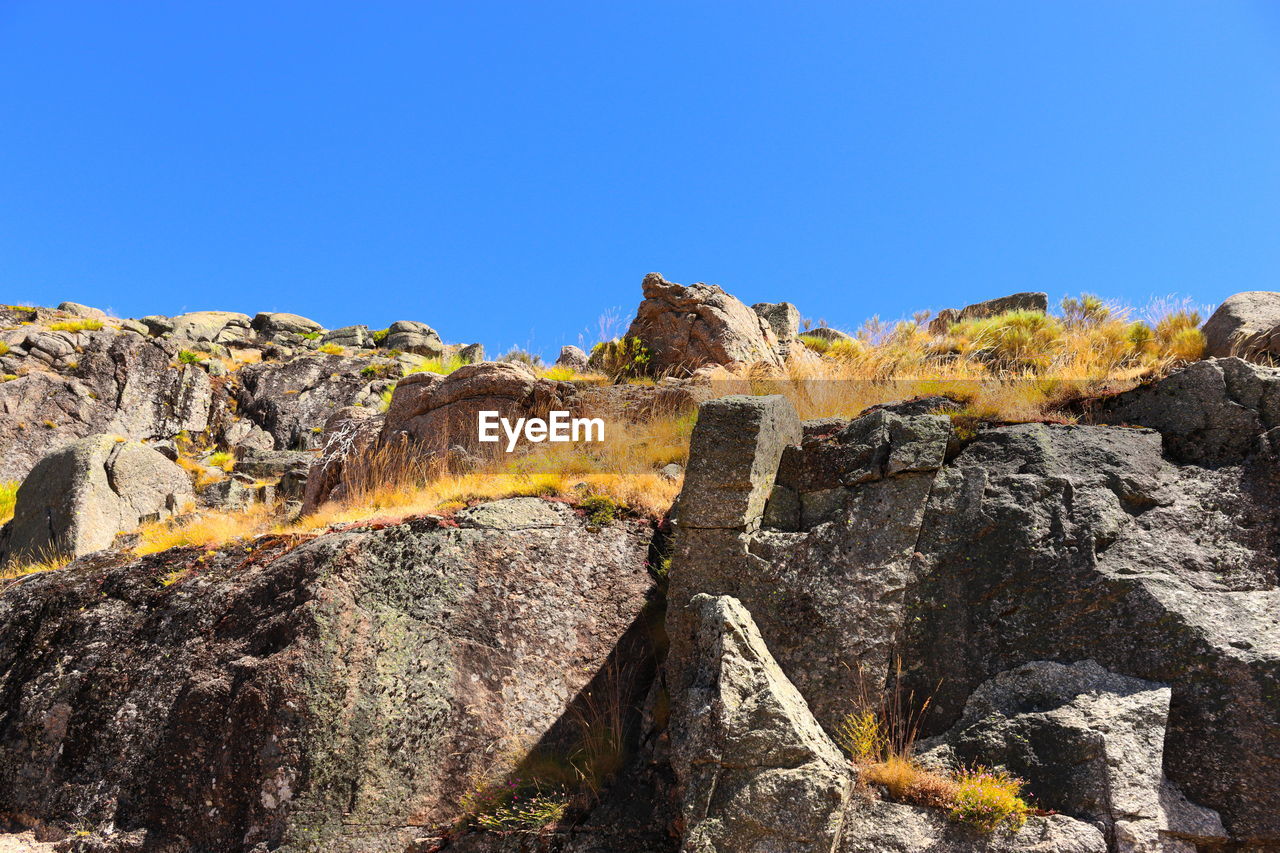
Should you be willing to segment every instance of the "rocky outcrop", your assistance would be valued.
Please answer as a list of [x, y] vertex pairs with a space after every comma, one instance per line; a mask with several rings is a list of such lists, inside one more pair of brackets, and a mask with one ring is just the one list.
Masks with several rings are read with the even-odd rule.
[[[584, 702], [618, 645], [644, 640], [646, 604], [651, 582], [644, 567], [648, 536], [631, 526], [609, 525], [592, 532], [563, 504], [550, 504], [528, 524], [487, 527], [479, 516], [452, 527], [434, 518], [304, 540], [271, 537], [209, 555], [185, 548], [133, 562], [91, 557], [60, 572], [32, 576], [0, 597], [0, 817], [67, 833], [77, 829], [134, 833], [141, 849], [333, 851], [402, 850], [457, 814], [458, 798], [477, 782], [500, 774]], [[633, 672], [642, 692], [649, 675]]]
[[751, 306], [752, 310], [768, 323], [778, 343], [779, 354], [784, 361], [788, 358], [799, 333], [800, 313], [796, 306], [787, 302], [777, 303], [757, 303]]
[[280, 312], [260, 312], [252, 320], [251, 327], [254, 331], [265, 337], [271, 337], [282, 334], [294, 334], [299, 335], [325, 332], [322, 325], [308, 318], [295, 314]]
[[384, 345], [388, 349], [412, 353], [429, 357], [439, 357], [444, 351], [444, 345], [436, 331], [426, 324], [415, 321], [398, 321], [390, 325]]
[[249, 365], [238, 371], [239, 385], [237, 392], [240, 414], [258, 426], [272, 437], [275, 450], [319, 449], [324, 422], [338, 409], [352, 404], [376, 408], [380, 401], [377, 389], [383, 385], [362, 372], [370, 364], [367, 360], [334, 355], [314, 354], [295, 358], [286, 362]]
[[1088, 823], [1062, 815], [1030, 818], [1017, 832], [1001, 831], [994, 834], [981, 832], [950, 820], [944, 811], [865, 797], [854, 796], [845, 815], [845, 831], [837, 853], [970, 853], [1104, 853], [1109, 849], [1103, 833]]
[[929, 323], [929, 333], [937, 335], [946, 333], [952, 324], [966, 320], [985, 318], [1012, 311], [1028, 311], [1045, 313], [1048, 307], [1047, 294], [1040, 292], [1022, 292], [973, 304], [961, 309], [944, 309]]
[[555, 362], [555, 366], [566, 367], [579, 371], [584, 371], [588, 368], [589, 357], [581, 348], [570, 345], [562, 347], [560, 352]]
[[131, 531], [143, 520], [169, 517], [193, 502], [194, 496], [186, 472], [155, 450], [115, 435], [95, 435], [76, 441], [42, 459], [23, 482], [17, 493], [13, 517], [0, 536], [0, 562], [45, 559], [58, 555], [74, 557], [109, 547], [118, 533]]
[[699, 594], [686, 605], [693, 612], [692, 633], [686, 640], [696, 660], [688, 689], [673, 696], [672, 761], [679, 781], [685, 832], [682, 850], [692, 853], [737, 853], [741, 851], [783, 849], [797, 853], [831, 853], [839, 837], [853, 777], [845, 761], [809, 711], [805, 702], [774, 661], [747, 611], [734, 598]]
[[355, 476], [351, 468], [363, 464], [379, 437], [384, 421], [370, 409], [358, 407], [344, 407], [330, 416], [324, 427], [322, 451], [312, 463], [307, 476], [301, 512], [309, 515], [327, 501], [345, 498], [350, 485], [344, 483], [344, 474], [349, 481]]
[[250, 336], [251, 320], [247, 315], [235, 312], [219, 311], [199, 311], [178, 315], [173, 318], [171, 333], [174, 338], [186, 341], [203, 341], [219, 343], [242, 341]]
[[777, 335], [769, 321], [717, 286], [700, 283], [686, 286], [666, 281], [659, 273], [650, 273], [643, 280], [644, 297], [626, 337], [639, 339], [650, 353], [648, 369], [656, 373], [691, 372], [706, 365], [752, 364], [761, 363], [779, 366], [784, 360]]
[[1251, 360], [1273, 363], [1280, 357], [1280, 292], [1260, 291], [1249, 291], [1235, 294], [1225, 300], [1202, 327], [1206, 343], [1206, 355], [1220, 357], [1239, 356]]
[[78, 303], [65, 301], [57, 305], [57, 310], [75, 317], [94, 319], [105, 319], [108, 315], [100, 309]]
[[1125, 853], [1165, 851], [1192, 853], [1201, 845], [1226, 842], [1226, 834], [1218, 814], [1189, 803], [1163, 775], [1164, 742], [1171, 695], [1169, 686], [1110, 673], [1091, 660], [1068, 665], [1038, 660], [1000, 674], [979, 686], [968, 698], [960, 721], [931, 748], [930, 758], [953, 767], [980, 764], [1003, 766], [1028, 782], [1028, 790], [1040, 807], [1084, 817], [1103, 828], [1114, 849]]

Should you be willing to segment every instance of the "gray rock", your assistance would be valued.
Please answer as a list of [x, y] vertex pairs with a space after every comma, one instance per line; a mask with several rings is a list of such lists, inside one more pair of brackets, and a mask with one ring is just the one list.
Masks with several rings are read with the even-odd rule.
[[690, 458], [683, 487], [681, 526], [693, 528], [743, 528], [758, 523], [771, 489], [784, 448], [801, 440], [801, 424], [790, 401], [780, 395], [761, 397], [735, 395], [708, 401], [699, 406], [698, 420], [691, 437]]
[[57, 310], [64, 312], [73, 316], [92, 319], [105, 319], [108, 315], [102, 310], [78, 303], [72, 302], [62, 302], [57, 306]]
[[989, 835], [948, 820], [945, 811], [855, 796], [846, 811], [843, 837], [837, 853], [968, 853], [1103, 853], [1109, 849], [1102, 831], [1087, 823], [1062, 815], [1029, 818], [1025, 825], [1015, 833], [1004, 830]]
[[456, 513], [456, 521], [463, 527], [500, 530], [517, 530], [561, 526], [572, 513], [565, 504], [534, 497], [516, 497], [481, 504]]
[[151, 333], [150, 327], [139, 320], [129, 319], [121, 320], [119, 327], [122, 332], [129, 332], [148, 337]]
[[768, 322], [776, 337], [781, 342], [789, 342], [799, 334], [800, 314], [795, 305], [787, 302], [778, 303], [756, 303], [751, 306], [754, 311]]
[[267, 337], [284, 333], [299, 334], [297, 335], [324, 331], [323, 326], [314, 321], [296, 314], [277, 312], [260, 312], [253, 319], [251, 323], [252, 329]]
[[689, 602], [694, 634], [688, 638], [672, 638], [675, 643], [688, 642], [696, 667], [687, 691], [673, 695], [671, 727], [671, 760], [678, 779], [686, 830], [682, 850], [703, 853], [777, 850], [830, 853], [838, 842], [852, 780], [848, 766], [770, 653], [748, 613], [734, 598], [698, 595]]
[[321, 341], [325, 344], [332, 344], [352, 348], [368, 348], [374, 345], [372, 336], [367, 326], [363, 325], [353, 325], [329, 331], [322, 336]]
[[555, 366], [567, 367], [577, 371], [583, 371], [587, 369], [588, 363], [588, 356], [581, 348], [570, 345], [562, 347], [558, 357], [555, 362]]
[[139, 319], [139, 322], [146, 326], [150, 334], [156, 337], [170, 334], [175, 330], [175, 323], [171, 318], [160, 315], [149, 315]]
[[849, 340], [853, 340], [853, 336], [841, 331], [825, 326], [820, 326], [801, 331], [804, 336], [833, 342]]
[[301, 511], [303, 515], [312, 513], [327, 501], [339, 501], [347, 497], [357, 477], [362, 477], [383, 425], [383, 418], [370, 409], [361, 407], [344, 407], [333, 413], [326, 422], [323, 431], [322, 450], [309, 469]]
[[650, 273], [643, 280], [644, 299], [627, 333], [627, 337], [638, 338], [650, 352], [648, 369], [655, 373], [690, 372], [706, 365], [748, 364], [761, 363], [779, 366], [784, 362], [777, 338], [770, 323], [744, 304], [718, 287], [701, 283], [685, 286], [666, 281], [660, 273]]
[[474, 364], [484, 362], [486, 359], [484, 346], [480, 342], [460, 347], [457, 354], [460, 361], [465, 364]]
[[682, 478], [684, 474], [684, 468], [678, 463], [673, 462], [666, 465], [661, 468], [658, 473], [663, 478], [673, 482]]
[[370, 380], [361, 373], [369, 364], [367, 359], [331, 355], [309, 354], [283, 363], [267, 363], [248, 365], [235, 372], [240, 384], [235, 390], [241, 415], [254, 423], [273, 437], [275, 450], [312, 450], [321, 447], [321, 429], [329, 417], [340, 408], [362, 401], [369, 407], [376, 407], [379, 401], [369, 398]]
[[[1119, 851], [1195, 850], [1192, 838], [1201, 845], [1226, 842], [1226, 834], [1217, 813], [1188, 804], [1163, 777], [1163, 750], [1171, 692], [1168, 686], [1111, 673], [1091, 660], [1068, 665], [1038, 660], [999, 674], [978, 687], [967, 701], [960, 721], [931, 747], [954, 765], [1002, 766], [1028, 782], [1028, 790], [1040, 807], [1087, 819], [1103, 828]], [[1178, 800], [1175, 809], [1165, 805]]]
[[1202, 328], [1206, 342], [1206, 355], [1220, 357], [1239, 356], [1247, 359], [1273, 363], [1280, 354], [1280, 292], [1260, 291], [1249, 291], [1231, 295], [1218, 307]]
[[[182, 314], [172, 318], [173, 328], [172, 333], [175, 338], [193, 341], [206, 341], [222, 343], [246, 338], [250, 327], [250, 318], [245, 314], [222, 311], [200, 311]], [[143, 318], [146, 323], [149, 318]]]
[[1022, 292], [973, 304], [961, 309], [944, 309], [930, 322], [929, 331], [933, 334], [945, 334], [953, 323], [971, 319], [980, 319], [1014, 311], [1028, 311], [1046, 313], [1048, 307], [1047, 294], [1040, 292]]
[[390, 325], [384, 345], [386, 348], [425, 356], [433, 358], [441, 356], [444, 351], [444, 345], [436, 331], [426, 324], [414, 321], [398, 321]]
[[184, 471], [151, 447], [110, 435], [98, 435], [81, 439], [42, 459], [23, 482], [17, 493], [13, 520], [6, 529], [3, 551], [7, 561], [22, 561], [56, 555], [77, 556], [109, 547], [118, 533], [133, 530], [141, 521], [173, 515], [193, 499], [191, 486]]

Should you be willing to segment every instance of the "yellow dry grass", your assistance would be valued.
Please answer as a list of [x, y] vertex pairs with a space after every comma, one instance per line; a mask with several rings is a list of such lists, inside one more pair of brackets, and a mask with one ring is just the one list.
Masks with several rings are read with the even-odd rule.
[[42, 554], [30, 559], [12, 562], [0, 567], [0, 581], [14, 579], [35, 573], [58, 570], [71, 563], [71, 557], [63, 555], [49, 553], [51, 554]]
[[190, 546], [213, 548], [268, 532], [276, 526], [277, 520], [272, 508], [264, 505], [256, 505], [248, 510], [236, 512], [224, 511], [202, 511], [178, 519], [153, 522], [143, 525], [138, 531], [139, 538], [132, 550], [139, 556], [164, 551], [174, 547]]

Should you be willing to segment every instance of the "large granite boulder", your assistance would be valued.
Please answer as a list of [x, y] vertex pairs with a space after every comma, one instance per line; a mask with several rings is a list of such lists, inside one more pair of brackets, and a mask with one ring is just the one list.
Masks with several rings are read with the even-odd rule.
[[979, 853], [1105, 853], [1109, 850], [1105, 836], [1099, 829], [1085, 822], [1063, 815], [1032, 817], [1016, 832], [1002, 830], [996, 833], [985, 833], [950, 820], [943, 809], [923, 808], [901, 803], [855, 796], [846, 811], [843, 837], [835, 853]]
[[375, 409], [381, 403], [373, 385], [382, 383], [364, 374], [369, 360], [333, 355], [307, 354], [285, 362], [248, 365], [237, 372], [239, 383], [236, 392], [241, 415], [271, 435], [276, 450], [307, 450], [320, 448], [324, 424], [333, 413], [346, 406], [357, 405]]
[[961, 309], [944, 309], [930, 322], [929, 331], [933, 334], [945, 334], [952, 324], [971, 319], [981, 319], [1013, 311], [1028, 311], [1045, 313], [1048, 307], [1047, 294], [1040, 292], [1022, 292], [969, 305]]
[[225, 343], [243, 340], [250, 336], [251, 320], [247, 315], [235, 312], [219, 311], [199, 311], [178, 315], [172, 318], [172, 337], [186, 341], [202, 341]]
[[626, 337], [639, 339], [650, 352], [648, 369], [654, 373], [691, 372], [706, 365], [750, 364], [761, 363], [778, 366], [785, 360], [771, 322], [717, 286], [700, 283], [686, 286], [667, 281], [658, 273], [649, 273], [643, 280], [643, 299]]
[[251, 328], [265, 337], [271, 337], [283, 334], [294, 334], [298, 335], [324, 332], [322, 325], [308, 318], [296, 314], [281, 312], [260, 312], [252, 319]]
[[1217, 813], [1191, 805], [1163, 775], [1164, 742], [1171, 695], [1169, 686], [1111, 673], [1091, 660], [1068, 665], [1037, 660], [999, 674], [978, 687], [968, 699], [959, 722], [927, 748], [932, 759], [950, 766], [1002, 766], [1028, 782], [1028, 792], [1039, 806], [1089, 820], [1104, 829], [1115, 850], [1125, 853], [1160, 851], [1195, 853], [1196, 846], [1224, 843], [1226, 834]]
[[[294, 850], [333, 853], [416, 849], [415, 840], [457, 817], [461, 795], [508, 769], [549, 733], [587, 712], [591, 695], [607, 695], [614, 650], [646, 639], [645, 614], [652, 582], [645, 568], [648, 531], [615, 524], [592, 531], [563, 504], [550, 503], [535, 526], [451, 526], [430, 518], [313, 538], [271, 538], [205, 555], [201, 550], [179, 549], [132, 562], [119, 557], [90, 557], [58, 573], [32, 576], [0, 597], [0, 793], [0, 820], [18, 819], [81, 845], [74, 833], [117, 828], [136, 836], [138, 849], [176, 851]], [[653, 675], [629, 669], [642, 695]]]
[[561, 348], [561, 350], [555, 362], [555, 366], [562, 367], [566, 367], [578, 371], [584, 371], [587, 369], [589, 360], [587, 353], [577, 346], [568, 345]]
[[1280, 356], [1280, 292], [1262, 291], [1249, 291], [1235, 294], [1229, 297], [1219, 306], [1202, 327], [1206, 343], [1206, 355], [1220, 357], [1237, 356], [1266, 363], [1274, 363]]
[[322, 451], [312, 463], [308, 472], [301, 511], [305, 515], [313, 512], [327, 501], [338, 501], [347, 496], [352, 486], [343, 479], [351, 480], [360, 475], [352, 469], [363, 464], [376, 444], [382, 429], [383, 418], [369, 408], [350, 406], [337, 410], [324, 424]]
[[104, 319], [108, 316], [103, 310], [79, 303], [74, 302], [64, 301], [57, 306], [57, 310], [71, 315], [77, 317], [89, 319]]
[[40, 460], [18, 489], [13, 517], [0, 542], [3, 560], [18, 562], [55, 556], [77, 556], [109, 547], [118, 533], [132, 531], [141, 521], [174, 515], [194, 500], [190, 481], [182, 469], [153, 448], [113, 435], [94, 435], [74, 442]]
[[742, 851], [786, 850], [795, 853], [830, 853], [838, 842], [852, 781], [851, 770], [767, 649], [749, 613], [732, 597], [697, 594], [689, 603], [691, 634], [672, 638], [678, 644], [687, 644], [695, 666], [688, 688], [672, 696], [671, 759], [677, 776], [685, 826], [682, 850], [691, 853], [738, 853]]
[[444, 351], [444, 345], [437, 332], [427, 324], [415, 321], [397, 321], [388, 328], [388, 333], [383, 345], [388, 349], [411, 353], [433, 358], [441, 356]]

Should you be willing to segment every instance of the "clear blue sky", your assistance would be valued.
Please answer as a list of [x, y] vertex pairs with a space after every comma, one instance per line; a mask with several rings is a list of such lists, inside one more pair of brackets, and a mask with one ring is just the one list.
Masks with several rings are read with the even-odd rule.
[[609, 307], [630, 318], [644, 272], [718, 283], [747, 302], [786, 300], [838, 327], [1035, 288], [1059, 296], [1086, 290], [1135, 302], [1175, 292], [1209, 305], [1240, 289], [1280, 289], [1280, 3], [1223, 0], [938, 2], [415, 2], [0, 2], [0, 301], [54, 304], [66, 298], [112, 308], [120, 317], [201, 309], [296, 311], [330, 326], [419, 318], [452, 340], [553, 351], [590, 330]]

